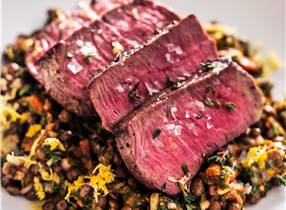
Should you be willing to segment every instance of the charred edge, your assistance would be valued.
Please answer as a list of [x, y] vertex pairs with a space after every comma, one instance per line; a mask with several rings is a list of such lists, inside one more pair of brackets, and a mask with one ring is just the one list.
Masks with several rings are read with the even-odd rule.
[[44, 67], [46, 63], [53, 59], [55, 54], [57, 54], [57, 52], [61, 51], [62, 47], [63, 47], [63, 43], [60, 42], [58, 43], [48, 50], [40, 59], [36, 61], [36, 65], [38, 65], [42, 67]]
[[150, 0], [133, 0], [133, 4], [136, 5], [144, 5], [145, 6], [150, 5], [154, 5], [154, 3]]

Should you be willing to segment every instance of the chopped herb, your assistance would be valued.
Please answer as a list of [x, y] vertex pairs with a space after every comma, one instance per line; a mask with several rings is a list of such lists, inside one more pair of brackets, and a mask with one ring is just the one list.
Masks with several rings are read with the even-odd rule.
[[227, 109], [232, 110], [236, 109], [237, 106], [235, 106], [237, 105], [232, 102], [227, 102], [225, 105]]
[[205, 63], [202, 63], [201, 65], [203, 69], [204, 70], [208, 71], [213, 69], [216, 68], [216, 64], [213, 62], [209, 62]]
[[19, 96], [22, 96], [30, 92], [31, 88], [31, 86], [30, 85], [26, 85], [22, 87], [19, 91]]
[[189, 169], [187, 165], [185, 164], [184, 163], [181, 167], [183, 172], [184, 172], [185, 175], [188, 175], [189, 173]]
[[196, 208], [198, 202], [198, 198], [194, 195], [188, 190], [185, 190], [183, 186], [180, 183], [179, 186], [181, 189], [183, 196], [183, 197], [185, 204], [187, 210], [192, 210]]
[[91, 1], [94, 6], [97, 2], [97, 0], [93, 0]]
[[53, 159], [53, 162], [56, 163], [62, 160], [62, 152], [55, 150], [52, 151], [49, 146], [46, 146], [46, 145], [42, 147], [43, 152], [47, 155], [49, 159]]
[[213, 156], [212, 156], [206, 160], [210, 163], [216, 163], [221, 165], [225, 165], [227, 161], [228, 161], [230, 156], [229, 157], [229, 153], [226, 149], [226, 151], [216, 153], [218, 154]]
[[85, 55], [84, 56], [84, 60], [88, 63], [92, 62], [91, 61], [91, 58], [96, 55], [92, 52], [90, 52]]
[[157, 138], [160, 134], [161, 133], [161, 129], [157, 128], [159, 129], [155, 129], [152, 134], [153, 139]]
[[175, 90], [179, 88], [181, 85], [181, 83], [177, 81], [176, 81], [173, 79], [169, 77], [167, 77], [166, 86], [170, 88], [171, 90]]
[[134, 209], [140, 209], [140, 206], [144, 205], [143, 204], [141, 200], [139, 200], [131, 207]]
[[189, 210], [193, 210], [193, 208], [188, 204], [186, 204], [186, 209]]
[[259, 191], [258, 186], [253, 186], [251, 192], [250, 191], [251, 196], [255, 196]]
[[139, 100], [140, 98], [140, 97], [136, 92], [139, 86], [140, 82], [137, 82], [134, 86], [128, 93], [128, 97], [133, 100]]
[[205, 116], [202, 114], [197, 114], [196, 117], [196, 119], [201, 119]]
[[286, 186], [286, 174], [284, 175], [276, 175], [275, 178], [276, 183], [280, 186], [283, 186], [281, 185]]
[[204, 105], [210, 108], [213, 108], [218, 106], [219, 105], [218, 102], [215, 101], [209, 98], [207, 98], [207, 99], [203, 101]]
[[162, 191], [165, 191], [167, 186], [167, 183], [164, 183], [161, 188]]

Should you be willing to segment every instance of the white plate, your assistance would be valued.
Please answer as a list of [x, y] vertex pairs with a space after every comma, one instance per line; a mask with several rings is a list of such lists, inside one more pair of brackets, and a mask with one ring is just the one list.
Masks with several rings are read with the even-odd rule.
[[[231, 26], [235, 28], [238, 34], [252, 41], [263, 43], [268, 50], [272, 49], [277, 52], [281, 60], [285, 62], [285, 1], [283, 0], [217, 0], [161, 0], [161, 2], [173, 8], [183, 16], [190, 14], [194, 14], [204, 22], [212, 20], [217, 20], [222, 23]], [[57, 8], [62, 8], [67, 10], [73, 7], [78, 0], [3, 0], [2, 3], [2, 31], [1, 29], [2, 47], [13, 42], [18, 34], [23, 33], [29, 33], [41, 26], [45, 20], [47, 9], [52, 7]], [[266, 198], [262, 199], [257, 205], [247, 207], [247, 210], [262, 210], [266, 209], [277, 210], [286, 210], [286, 192], [285, 188], [277, 188], [270, 191]], [[28, 210], [32, 209], [32, 204], [22, 198], [10, 196], [1, 188], [2, 198], [2, 210]], [[281, 70], [272, 74], [271, 79], [275, 85], [275, 89], [274, 93], [276, 98], [282, 98], [285, 92], [285, 71]]]

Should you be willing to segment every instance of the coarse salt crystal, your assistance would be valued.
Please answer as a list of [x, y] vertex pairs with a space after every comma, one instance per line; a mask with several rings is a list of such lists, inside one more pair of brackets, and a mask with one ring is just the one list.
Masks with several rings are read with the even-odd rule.
[[83, 46], [84, 42], [81, 40], [77, 40], [76, 43], [79, 47]]
[[177, 136], [181, 135], [182, 127], [183, 126], [177, 125], [176, 125], [174, 129], [174, 134]]
[[81, 47], [80, 51], [84, 56], [89, 55], [95, 55], [96, 53], [96, 49], [91, 42], [87, 42]]
[[115, 88], [119, 93], [123, 93], [125, 91], [123, 86], [120, 84], [115, 87]]
[[72, 59], [71, 62], [68, 63], [67, 66], [70, 71], [74, 74], [76, 74], [80, 72], [83, 68], [77, 61], [78, 60]]

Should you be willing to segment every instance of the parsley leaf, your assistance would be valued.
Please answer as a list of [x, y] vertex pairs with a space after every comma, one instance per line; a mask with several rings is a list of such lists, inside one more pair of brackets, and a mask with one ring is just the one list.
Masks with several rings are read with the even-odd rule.
[[183, 172], [184, 172], [185, 175], [188, 175], [189, 171], [189, 169], [187, 165], [185, 164], [184, 163], [181, 167]]
[[204, 70], [208, 71], [213, 69], [216, 68], [216, 64], [213, 62], [205, 62], [207, 63], [202, 63], [201, 65], [203, 69]]
[[275, 176], [275, 180], [279, 186], [283, 186], [281, 185], [286, 186], [286, 174], [284, 175], [277, 175]]
[[140, 82], [137, 82], [134, 86], [128, 93], [128, 97], [133, 100], [139, 100], [140, 98], [140, 96], [136, 93], [138, 92], [136, 92], [139, 86]]
[[152, 134], [153, 139], [157, 138], [160, 134], [161, 133], [161, 129], [157, 128], [159, 129], [155, 129]]
[[231, 110], [235, 110], [237, 107], [235, 103], [231, 102], [227, 102], [225, 105], [227, 109]]
[[181, 83], [177, 81], [176, 81], [173, 79], [169, 77], [167, 77], [167, 82], [166, 83], [167, 87], [168, 87], [172, 90], [174, 90], [178, 89], [181, 85]]

